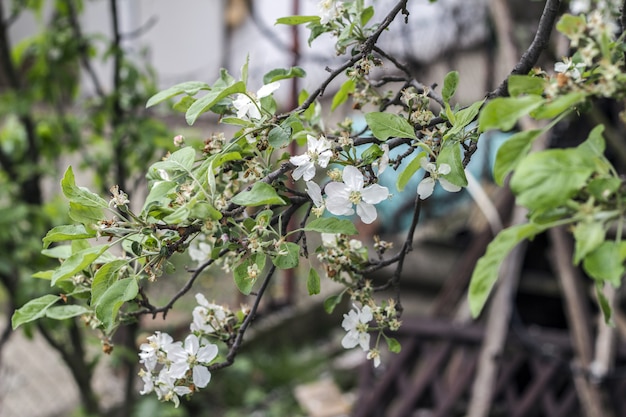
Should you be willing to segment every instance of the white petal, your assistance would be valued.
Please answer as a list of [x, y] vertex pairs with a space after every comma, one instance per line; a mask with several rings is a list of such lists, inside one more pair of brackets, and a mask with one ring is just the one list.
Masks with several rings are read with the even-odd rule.
[[444, 189], [445, 190], [449, 192], [456, 192], [460, 191], [462, 187], [456, 185], [451, 183], [445, 179], [443, 178], [439, 178], [439, 182]]
[[318, 140], [317, 138], [313, 136], [308, 134], [307, 137], [307, 148], [309, 151], [313, 151], [315, 152], [318, 145]]
[[319, 154], [317, 162], [320, 167], [325, 168], [326, 168], [332, 156], [332, 151], [328, 150], [326, 150]]
[[418, 196], [423, 200], [431, 196], [434, 190], [435, 182], [433, 178], [431, 177], [427, 177], [429, 178], [424, 178], [419, 184], [417, 190]]
[[260, 119], [261, 117], [260, 111], [259, 110], [255, 104], [251, 103], [248, 107], [247, 112], [250, 118], [253, 119]]
[[369, 323], [373, 318], [373, 314], [372, 310], [370, 306], [364, 306], [359, 316], [359, 320], [364, 323]]
[[270, 95], [280, 87], [280, 83], [277, 81], [263, 86], [258, 90], [257, 94], [256, 94], [258, 98], [261, 98], [266, 97]]
[[344, 348], [348, 349], [353, 348], [359, 344], [359, 337], [358, 332], [354, 331], [351, 331], [346, 334], [343, 338], [341, 343]]
[[326, 207], [329, 212], [336, 215], [350, 215], [354, 214], [354, 209], [352, 208], [352, 204], [349, 200], [335, 197], [335, 198], [329, 196], [326, 200]]
[[306, 154], [301, 154], [303, 155], [292, 156], [289, 161], [294, 165], [299, 166], [300, 166], [307, 163], [311, 161], [311, 158]]
[[361, 191], [362, 198], [366, 203], [373, 204], [377, 204], [384, 200], [388, 198], [389, 194], [387, 187], [381, 186], [377, 184], [372, 184]]
[[370, 346], [370, 337], [369, 333], [359, 333], [358, 342], [363, 351], [368, 351]]
[[311, 181], [307, 181], [306, 184], [307, 189], [307, 193], [313, 202], [316, 207], [321, 207], [324, 203], [321, 192], [321, 190], [320, 186], [316, 183]]
[[330, 198], [339, 198], [343, 199], [348, 200], [350, 194], [350, 190], [348, 188], [344, 183], [336, 182], [331, 182], [326, 185], [325, 189], [326, 195]]
[[445, 175], [449, 174], [451, 172], [451, 168], [449, 164], [443, 163], [438, 167], [437, 172], [438, 174]]
[[218, 353], [218, 349], [217, 345], [212, 344], [208, 344], [208, 345], [201, 347], [198, 351], [196, 358], [198, 362], [205, 363], [210, 363], [216, 357]]
[[436, 167], [434, 164], [429, 162], [428, 158], [424, 157], [420, 158], [420, 164], [421, 168], [428, 172], [432, 173], [435, 171]]
[[305, 181], [310, 181], [315, 175], [315, 165], [311, 162], [307, 163], [297, 167], [292, 173], [292, 177], [294, 180], [298, 180], [303, 177]]
[[356, 167], [350, 165], [345, 167], [343, 171], [342, 178], [344, 182], [350, 191], [359, 191], [363, 189], [364, 181], [363, 175], [361, 173]]
[[362, 203], [357, 204], [356, 211], [362, 222], [366, 224], [370, 224], [375, 221], [377, 217], [377, 213], [375, 207], [372, 205], [364, 202], [360, 202]]
[[195, 386], [199, 388], [203, 388], [207, 386], [211, 378], [211, 374], [207, 367], [201, 366], [195, 366], [193, 369], [193, 382]]

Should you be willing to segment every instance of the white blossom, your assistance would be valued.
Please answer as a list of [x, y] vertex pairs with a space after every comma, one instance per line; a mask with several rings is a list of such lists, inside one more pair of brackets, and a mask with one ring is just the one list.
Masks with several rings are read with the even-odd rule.
[[367, 359], [369, 360], [373, 360], [374, 366], [374, 367], [378, 367], [381, 363], [380, 352], [376, 349], [371, 349], [367, 354]]
[[447, 164], [443, 163], [438, 166], [433, 163], [428, 162], [427, 158], [423, 157], [420, 160], [421, 167], [431, 175], [423, 179], [419, 184], [417, 190], [420, 199], [425, 199], [432, 195], [437, 180], [445, 190], [449, 192], [458, 192], [462, 188], [451, 183], [441, 176], [451, 173], [451, 167]]
[[355, 304], [348, 314], [344, 314], [342, 323], [342, 327], [348, 332], [343, 338], [341, 343], [344, 348], [349, 349], [359, 345], [363, 351], [369, 351], [370, 337], [368, 330], [368, 324], [373, 318], [373, 314], [371, 309], [369, 306], [365, 306], [360, 310]]
[[570, 75], [574, 80], [579, 80], [581, 77], [581, 68], [584, 72], [585, 67], [585, 63], [580, 63], [574, 64], [571, 58], [565, 57], [562, 62], [558, 62], [554, 64], [554, 68], [555, 72], [566, 74]]
[[159, 400], [174, 402], [175, 407], [178, 407], [180, 403], [179, 396], [190, 394], [192, 391], [189, 387], [181, 385], [176, 385], [178, 379], [174, 377], [163, 369], [159, 376], [155, 382], [154, 389]]
[[378, 166], [378, 170], [377, 174], [380, 175], [385, 171], [389, 164], [389, 153], [390, 149], [388, 144], [384, 144], [380, 146], [383, 151], [383, 155], [380, 158], [377, 164]]
[[195, 386], [199, 388], [205, 388], [210, 381], [211, 374], [207, 367], [201, 364], [208, 364], [217, 356], [218, 350], [216, 345], [209, 343], [201, 345], [200, 340], [195, 334], [189, 334], [185, 340], [183, 346], [179, 345], [173, 346], [168, 353], [168, 358], [171, 362], [169, 369], [169, 374], [175, 378], [181, 378], [185, 376], [190, 369], [192, 372], [192, 379]]
[[261, 119], [260, 109], [260, 102], [257, 100], [270, 95], [279, 88], [280, 84], [279, 82], [273, 82], [262, 86], [256, 93], [254, 102], [247, 94], [237, 94], [236, 98], [233, 102], [233, 106], [237, 109], [237, 117], [241, 119], [248, 117], [251, 119]]
[[364, 178], [360, 171], [355, 167], [351, 166], [345, 166], [343, 173], [343, 182], [332, 182], [327, 185], [325, 189], [327, 196], [326, 207], [330, 213], [337, 215], [352, 215], [354, 212], [353, 204], [356, 206], [356, 212], [364, 223], [369, 224], [376, 220], [377, 214], [374, 205], [388, 198], [389, 193], [387, 188], [374, 183], [364, 188]]
[[325, 24], [337, 18], [341, 13], [343, 9], [342, 2], [337, 0], [322, 0], [318, 3], [318, 7], [320, 18], [320, 23]]
[[148, 343], [144, 343], [140, 345], [140, 351], [139, 355], [141, 363], [145, 365], [147, 370], [152, 371], [154, 370], [158, 362], [167, 352], [174, 342], [172, 337], [169, 334], [156, 331], [155, 334], [148, 337]]
[[302, 178], [306, 181], [310, 181], [315, 175], [315, 166], [316, 162], [321, 168], [326, 168], [332, 156], [332, 144], [323, 135], [318, 139], [311, 135], [307, 135], [307, 153], [300, 155], [291, 157], [290, 162], [297, 167], [292, 173], [293, 180], [297, 180]]
[[199, 305], [195, 307], [192, 313], [193, 320], [190, 326], [190, 330], [193, 332], [200, 332], [208, 334], [211, 334], [224, 327], [228, 315], [226, 309], [222, 306], [208, 302], [204, 295], [198, 293], [195, 297]]

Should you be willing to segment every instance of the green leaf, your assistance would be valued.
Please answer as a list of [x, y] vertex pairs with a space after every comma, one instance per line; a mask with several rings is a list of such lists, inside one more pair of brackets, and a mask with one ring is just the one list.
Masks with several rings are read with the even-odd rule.
[[583, 259], [583, 268], [586, 273], [594, 279], [600, 281], [609, 281], [616, 288], [620, 286], [622, 277], [625, 271], [624, 265], [623, 246], [625, 242], [605, 241]]
[[350, 235], [359, 234], [353, 222], [346, 219], [340, 219], [333, 217], [322, 217], [310, 221], [304, 228], [305, 231], [313, 231], [323, 233], [332, 233]]
[[96, 194], [90, 191], [87, 188], [76, 186], [74, 174], [71, 165], [67, 169], [61, 182], [62, 190], [64, 194], [70, 201], [70, 202], [96, 209], [101, 209], [108, 208], [108, 202]]
[[285, 200], [279, 196], [275, 189], [270, 185], [264, 182], [256, 182], [253, 186], [251, 190], [241, 192], [232, 198], [231, 202], [241, 206], [252, 206], [275, 205], [284, 205], [288, 203]]
[[398, 176], [396, 183], [396, 187], [398, 191], [402, 192], [409, 181], [412, 177], [421, 167], [420, 161], [422, 157], [426, 157], [426, 152], [421, 152], [413, 159], [412, 159]]
[[178, 184], [174, 181], [157, 181], [152, 184], [149, 194], [146, 198], [142, 212], [150, 208], [151, 203], [157, 202], [161, 206], [167, 206], [171, 200], [168, 195], [175, 193], [175, 189]]
[[373, 144], [360, 154], [364, 165], [369, 165], [377, 159], [384, 155], [384, 152], [378, 144]]
[[200, 115], [208, 111], [222, 99], [232, 94], [239, 93], [245, 93], [246, 89], [245, 82], [239, 81], [230, 86], [219, 89], [215, 88], [207, 93], [206, 95], [199, 99], [190, 106], [185, 115], [187, 123], [192, 126]]
[[170, 155], [166, 160], [160, 161], [155, 163], [150, 167], [150, 171], [162, 169], [166, 171], [181, 171], [189, 173], [193, 167], [197, 153], [193, 147], [183, 147]]
[[592, 196], [598, 200], [606, 202], [621, 186], [622, 182], [619, 178], [613, 177], [608, 178], [595, 178], [590, 181], [587, 186], [587, 189]]
[[586, 97], [586, 94], [581, 92], [573, 92], [558, 97], [552, 101], [546, 102], [538, 108], [530, 113], [532, 117], [538, 120], [543, 119], [550, 119], [555, 117], [564, 112], [572, 110], [578, 104], [584, 101]]
[[98, 207], [88, 206], [79, 203], [69, 202], [69, 216], [73, 221], [81, 223], [87, 225], [91, 225], [97, 223], [104, 218], [104, 214], [102, 208]]
[[524, 205], [531, 210], [546, 210], [564, 203], [576, 194], [584, 185], [594, 170], [594, 165], [587, 155], [575, 148], [568, 149], [551, 149], [531, 154], [521, 161], [511, 179], [511, 188], [516, 195], [518, 204]]
[[64, 225], [55, 227], [49, 231], [43, 239], [43, 247], [48, 249], [50, 243], [70, 240], [91, 238], [96, 235], [95, 231], [88, 230], [82, 225]]
[[91, 305], [96, 305], [101, 297], [112, 285], [112, 284], [118, 280], [120, 274], [120, 270], [128, 264], [128, 261], [119, 259], [103, 265], [98, 269], [93, 278], [91, 288]]
[[353, 79], [347, 79], [341, 86], [337, 92], [334, 96], [331, 105], [331, 111], [335, 110], [340, 105], [347, 101], [349, 95], [353, 93], [355, 88], [355, 83]]
[[454, 124], [452, 128], [447, 131], [444, 137], [444, 140], [449, 138], [461, 132], [471, 123], [472, 123], [478, 114], [485, 100], [481, 100], [472, 104], [468, 107], [458, 111], [454, 115]]
[[462, 158], [460, 146], [456, 141], [446, 141], [444, 144], [437, 158], [437, 164], [439, 165], [443, 163], [447, 164], [451, 167], [451, 172], [443, 177], [451, 183], [458, 186], [463, 187], [467, 186], [467, 180], [462, 162]]
[[544, 225], [538, 225], [531, 223], [513, 226], [502, 231], [496, 236], [488, 246], [486, 252], [477, 262], [472, 275], [469, 288], [469, 305], [471, 313], [474, 318], [478, 317], [484, 306], [498, 278], [500, 268], [509, 253], [524, 239], [530, 239], [539, 233], [551, 226], [550, 224]]
[[277, 68], [270, 71], [264, 75], [263, 80], [263, 84], [269, 84], [273, 82], [285, 79], [296, 78], [301, 78], [306, 77], [306, 73], [304, 69], [300, 67], [295, 66], [287, 69], [281, 68]]
[[64, 305], [60, 306], [55, 306], [51, 307], [46, 310], [46, 317], [56, 320], [63, 320], [86, 314], [91, 312], [91, 310], [83, 306], [77, 305]]
[[290, 242], [284, 242], [278, 247], [279, 252], [285, 252], [282, 254], [280, 254], [272, 258], [272, 261], [275, 266], [281, 269], [290, 269], [296, 267], [299, 263], [300, 251], [300, 247], [298, 244]]
[[378, 139], [384, 141], [391, 137], [406, 138], [410, 138], [417, 139], [413, 127], [406, 119], [396, 114], [380, 112], [373, 112], [365, 114], [366, 121], [374, 136]]
[[202, 201], [193, 200], [189, 205], [190, 209], [189, 217], [196, 219], [209, 220], [207, 219], [215, 220], [219, 220], [223, 217], [222, 213], [210, 204], [206, 202]]
[[499, 129], [503, 131], [507, 131], [513, 128], [519, 118], [526, 115], [543, 104], [545, 100], [541, 96], [535, 95], [518, 97], [502, 97], [496, 98], [486, 104], [479, 116], [478, 120], [480, 131], [486, 131], [492, 129]]
[[373, 6], [369, 6], [365, 8], [364, 8], [361, 14], [360, 23], [363, 28], [371, 19], [374, 15], [374, 10]]
[[72, 254], [72, 247], [69, 245], [61, 245], [46, 249], [41, 251], [42, 255], [52, 258], [57, 259], [65, 259], [69, 258]]
[[595, 286], [595, 290], [598, 302], [603, 314], [604, 319], [606, 324], [612, 326], [614, 325], [612, 319], [612, 309], [610, 303], [604, 294], [603, 290], [604, 286], [604, 282], [597, 281]]
[[162, 219], [165, 223], [170, 224], [178, 224], [183, 223], [187, 221], [190, 215], [190, 208], [186, 205], [179, 207], [169, 214]]
[[564, 14], [559, 20], [556, 25], [557, 30], [571, 39], [578, 36], [586, 30], [586, 23], [584, 15], [575, 16], [570, 14]]
[[586, 222], [580, 222], [575, 226], [573, 235], [575, 239], [574, 264], [578, 265], [583, 258], [596, 249], [604, 242], [605, 236], [605, 231], [602, 223], [597, 221], [590, 221]]
[[99, 245], [82, 250], [73, 254], [62, 263], [55, 271], [51, 279], [51, 285], [55, 285], [58, 281], [70, 278], [89, 266], [97, 259], [108, 249], [110, 245]]
[[30, 301], [15, 311], [12, 317], [12, 326], [13, 330], [26, 323], [31, 322], [45, 316], [46, 310], [52, 306], [60, 300], [59, 296], [48, 294]]
[[442, 96], [444, 103], [448, 103], [450, 99], [455, 93], [459, 83], [459, 75], [458, 71], [452, 71], [448, 73], [444, 78], [444, 82], [442, 90]]
[[584, 153], [594, 155], [592, 156], [603, 158], [606, 147], [606, 144], [602, 134], [604, 130], [604, 125], [598, 125], [590, 132], [587, 139], [577, 147]]
[[298, 25], [311, 22], [320, 22], [320, 17], [316, 15], [310, 15], [308, 16], [291, 16], [278, 18], [275, 23], [276, 24], [294, 25]]
[[[266, 257], [265, 253], [258, 253], [251, 256], [240, 263], [233, 271], [234, 279], [237, 287], [242, 294], [249, 295], [258, 277], [263, 271], [266, 261]], [[257, 275], [252, 277], [250, 276], [248, 268], [253, 265], [257, 265]]]
[[307, 289], [309, 295], [315, 295], [320, 293], [321, 289], [320, 281], [320, 277], [316, 269], [311, 268], [308, 275], [307, 280]]
[[324, 307], [325, 311], [329, 314], [333, 313], [334, 309], [341, 303], [344, 292], [340, 292], [342, 293], [336, 295], [330, 296], [324, 300]]
[[385, 340], [387, 344], [389, 351], [393, 353], [400, 353], [401, 351], [401, 345], [399, 341], [394, 338], [390, 337], [389, 337], [385, 335]]
[[34, 278], [49, 280], [51, 280], [54, 270], [47, 270], [45, 271], [39, 271], [31, 275]]
[[268, 142], [273, 148], [278, 149], [286, 145], [290, 142], [291, 138], [292, 129], [288, 126], [279, 125], [270, 130], [268, 137]]
[[168, 99], [180, 94], [186, 94], [190, 96], [196, 95], [198, 91], [203, 90], [210, 90], [210, 87], [207, 83], [198, 81], [191, 81], [187, 82], [181, 83], [162, 91], [152, 96], [148, 101], [145, 108], [151, 107]]
[[519, 132], [513, 135], [504, 142], [498, 149], [495, 161], [494, 172], [494, 179], [498, 185], [503, 186], [506, 176], [517, 167], [521, 160], [525, 158], [531, 150], [532, 142], [541, 134], [542, 130], [528, 130]]
[[125, 302], [133, 300], [137, 296], [139, 289], [136, 277], [129, 277], [117, 281], [110, 286], [101, 296], [95, 306], [96, 316], [103, 324], [108, 333], [114, 326], [116, 317], [119, 310]]
[[508, 85], [508, 92], [511, 97], [516, 97], [523, 94], [542, 95], [544, 88], [545, 80], [541, 78], [527, 75], [514, 75], [509, 76], [507, 81]]

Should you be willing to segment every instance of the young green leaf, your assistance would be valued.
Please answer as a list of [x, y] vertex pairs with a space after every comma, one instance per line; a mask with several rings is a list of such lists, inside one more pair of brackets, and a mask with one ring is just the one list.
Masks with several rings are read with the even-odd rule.
[[546, 102], [536, 109], [530, 112], [530, 115], [537, 120], [544, 119], [551, 119], [567, 111], [574, 109], [576, 105], [582, 102], [586, 99], [585, 93], [579, 92], [573, 92], [558, 97], [552, 101]]
[[70, 278], [89, 266], [96, 260], [108, 249], [110, 245], [99, 245], [82, 250], [73, 254], [62, 263], [55, 271], [51, 279], [51, 285], [55, 285], [58, 281]]
[[446, 141], [444, 144], [437, 158], [437, 163], [442, 164], [444, 163], [449, 165], [451, 169], [449, 174], [445, 175], [445, 179], [451, 183], [458, 186], [463, 187], [467, 186], [467, 180], [462, 162], [462, 158], [460, 146], [456, 141]]
[[625, 272], [623, 250], [626, 242], [605, 241], [583, 259], [583, 268], [587, 274], [597, 281], [609, 281], [615, 288], [619, 287], [621, 283], [621, 279]]
[[270, 71], [264, 75], [263, 80], [263, 84], [269, 84], [273, 82], [285, 79], [296, 78], [301, 78], [306, 77], [306, 73], [304, 69], [296, 66], [287, 69], [281, 68], [277, 68]]
[[511, 188], [517, 196], [517, 202], [527, 207], [531, 210], [546, 210], [557, 206], [565, 202], [575, 195], [584, 185], [594, 170], [594, 163], [586, 154], [575, 148], [567, 149], [551, 149], [531, 154], [522, 160], [519, 164], [511, 179]]
[[445, 103], [448, 103], [450, 99], [455, 93], [457, 89], [459, 82], [459, 75], [458, 71], [452, 71], [448, 73], [444, 78], [444, 82], [442, 90], [442, 97]]
[[75, 182], [75, 178], [72, 167], [70, 165], [67, 169], [61, 182], [62, 190], [65, 196], [70, 202], [96, 209], [103, 209], [108, 207], [108, 202], [98, 195], [90, 191], [86, 188], [77, 186]]
[[396, 187], [400, 192], [404, 190], [405, 187], [414, 174], [421, 168], [420, 162], [421, 158], [426, 157], [426, 152], [419, 152], [409, 163], [398, 176], [396, 183]]
[[494, 172], [494, 179], [498, 185], [503, 186], [506, 176], [517, 167], [520, 161], [526, 157], [531, 150], [532, 142], [541, 134], [542, 130], [527, 130], [516, 133], [506, 140], [498, 149], [495, 161]]
[[395, 114], [382, 112], [373, 112], [365, 114], [366, 121], [374, 136], [378, 139], [384, 141], [391, 137], [408, 138], [417, 139], [412, 125], [403, 117]]
[[278, 18], [275, 23], [276, 24], [294, 25], [298, 25], [311, 22], [320, 22], [320, 17], [316, 15], [310, 15], [308, 16], [291, 16]]
[[401, 345], [399, 341], [394, 338], [384, 335], [389, 351], [393, 353], [400, 353], [401, 351]]
[[603, 224], [597, 221], [591, 221], [587, 222], [579, 222], [574, 229], [575, 247], [573, 259], [574, 264], [578, 265], [588, 254], [595, 250], [604, 242], [605, 236], [605, 230]]
[[307, 280], [307, 289], [309, 295], [315, 295], [320, 293], [321, 289], [320, 280], [320, 276], [315, 268], [311, 268], [308, 275]]
[[61, 299], [59, 296], [48, 294], [30, 301], [25, 304], [14, 312], [12, 318], [12, 329], [14, 330], [23, 324], [33, 321], [45, 316], [47, 310]]
[[118, 311], [124, 303], [132, 300], [137, 296], [139, 289], [136, 277], [130, 277], [116, 281], [104, 292], [95, 305], [96, 316], [103, 324], [106, 332], [110, 332], [115, 326], [115, 321]]
[[512, 74], [507, 80], [509, 96], [516, 97], [525, 94], [541, 95], [544, 90], [544, 86], [546, 82], [543, 78], [535, 77], [527, 75], [518, 75]]
[[614, 326], [612, 318], [612, 309], [610, 303], [606, 297], [603, 291], [605, 285], [603, 281], [597, 281], [595, 287], [596, 296], [604, 318], [605, 323], [610, 326]]
[[93, 238], [96, 234], [96, 232], [92, 230], [88, 230], [82, 225], [63, 225], [55, 227], [49, 231], [43, 239], [43, 247], [48, 248], [51, 243], [69, 240]]
[[120, 277], [120, 270], [128, 264], [128, 260], [119, 259], [107, 263], [101, 266], [94, 275], [91, 287], [91, 305], [96, 305], [101, 297]]
[[263, 271], [266, 261], [266, 257], [265, 253], [258, 253], [244, 260], [234, 268], [233, 273], [235, 283], [240, 292], [245, 295], [250, 294], [255, 283], [259, 276]]
[[284, 205], [288, 203], [283, 198], [279, 196], [275, 189], [270, 185], [264, 182], [256, 182], [250, 190], [241, 192], [232, 198], [231, 202], [241, 206], [252, 206], [275, 205]]
[[310, 221], [304, 228], [305, 231], [313, 231], [323, 233], [335, 233], [349, 235], [354, 235], [358, 233], [354, 223], [346, 219], [340, 219], [333, 217], [322, 217]]
[[289, 269], [294, 268], [298, 265], [299, 261], [300, 251], [300, 247], [298, 244], [290, 242], [284, 242], [278, 247], [279, 254], [272, 258], [273, 264], [280, 269]]
[[200, 115], [208, 111], [219, 102], [219, 101], [228, 96], [237, 93], [245, 93], [246, 89], [245, 82], [239, 81], [230, 86], [219, 89], [215, 88], [207, 93], [206, 95], [199, 99], [190, 106], [185, 115], [188, 124], [192, 126]]
[[488, 246], [486, 252], [477, 262], [471, 278], [469, 289], [469, 305], [471, 313], [474, 318], [478, 317], [484, 306], [498, 278], [500, 268], [509, 253], [524, 239], [530, 239], [539, 233], [551, 226], [550, 224], [540, 225], [528, 223], [511, 227], [500, 232], [492, 241]]
[[53, 306], [47, 309], [45, 314], [48, 318], [56, 320], [64, 320], [92, 312], [88, 308], [78, 305], [63, 305], [61, 306]]
[[336, 295], [330, 296], [326, 299], [324, 301], [324, 307], [325, 311], [329, 314], [333, 313], [334, 309], [341, 303], [344, 292], [340, 292], [342, 293]]
[[207, 83], [198, 81], [191, 81], [187, 82], [181, 83], [162, 91], [152, 96], [148, 101], [145, 108], [151, 107], [168, 99], [183, 93], [191, 96], [196, 95], [198, 91], [203, 90], [210, 90], [210, 87]]
[[353, 93], [355, 88], [355, 83], [353, 79], [347, 79], [341, 86], [337, 92], [334, 96], [331, 105], [331, 111], [335, 109], [342, 104], [347, 101], [349, 95]]
[[515, 97], [499, 97], [494, 99], [486, 104], [479, 116], [479, 129], [483, 132], [492, 129], [498, 129], [504, 131], [511, 130], [518, 120], [543, 104], [545, 101], [541, 96], [535, 95]]

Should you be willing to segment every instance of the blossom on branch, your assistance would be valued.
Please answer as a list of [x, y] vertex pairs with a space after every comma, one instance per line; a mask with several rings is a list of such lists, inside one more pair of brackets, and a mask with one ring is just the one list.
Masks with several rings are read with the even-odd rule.
[[368, 332], [368, 324], [373, 318], [372, 310], [369, 306], [365, 306], [360, 310], [355, 304], [348, 314], [344, 314], [344, 318], [342, 322], [342, 327], [348, 332], [343, 338], [341, 343], [344, 348], [348, 349], [360, 346], [363, 351], [369, 351], [370, 347], [370, 336]]
[[322, 0], [318, 3], [318, 7], [320, 18], [320, 24], [324, 25], [329, 22], [338, 18], [343, 10], [343, 5], [341, 1], [337, 0]]
[[169, 374], [175, 378], [182, 378], [186, 376], [188, 371], [191, 370], [193, 383], [197, 388], [203, 388], [207, 386], [211, 378], [211, 374], [207, 367], [203, 365], [211, 362], [218, 355], [218, 347], [211, 343], [202, 344], [199, 338], [192, 333], [185, 338], [184, 345], [178, 344], [173, 346], [166, 355], [171, 362], [169, 369]]
[[237, 118], [244, 119], [248, 117], [251, 119], [261, 119], [260, 106], [259, 99], [269, 96], [280, 87], [280, 82], [273, 82], [263, 86], [256, 92], [254, 101], [246, 94], [237, 94], [236, 98], [233, 102], [233, 106], [237, 109]]
[[438, 166], [435, 163], [429, 162], [427, 158], [423, 157], [420, 160], [420, 164], [424, 170], [430, 174], [430, 176], [423, 179], [419, 184], [417, 190], [420, 199], [424, 200], [432, 195], [436, 183], [438, 180], [440, 184], [447, 192], [457, 192], [461, 190], [461, 187], [451, 183], [441, 176], [451, 173], [451, 169], [450, 165], [443, 163]]
[[377, 213], [374, 205], [388, 198], [389, 193], [387, 188], [376, 184], [372, 184], [364, 188], [364, 178], [361, 172], [355, 166], [345, 166], [343, 173], [343, 182], [332, 182], [327, 185], [325, 189], [327, 196], [326, 207], [330, 213], [337, 215], [350, 215], [354, 214], [353, 204], [356, 206], [356, 212], [364, 223], [369, 224], [375, 221], [377, 217]]
[[322, 168], [326, 168], [332, 156], [332, 144], [323, 135], [318, 139], [311, 135], [307, 135], [307, 153], [300, 155], [291, 157], [290, 162], [297, 167], [292, 173], [293, 180], [297, 180], [302, 178], [306, 181], [310, 181], [315, 175], [315, 162]]

